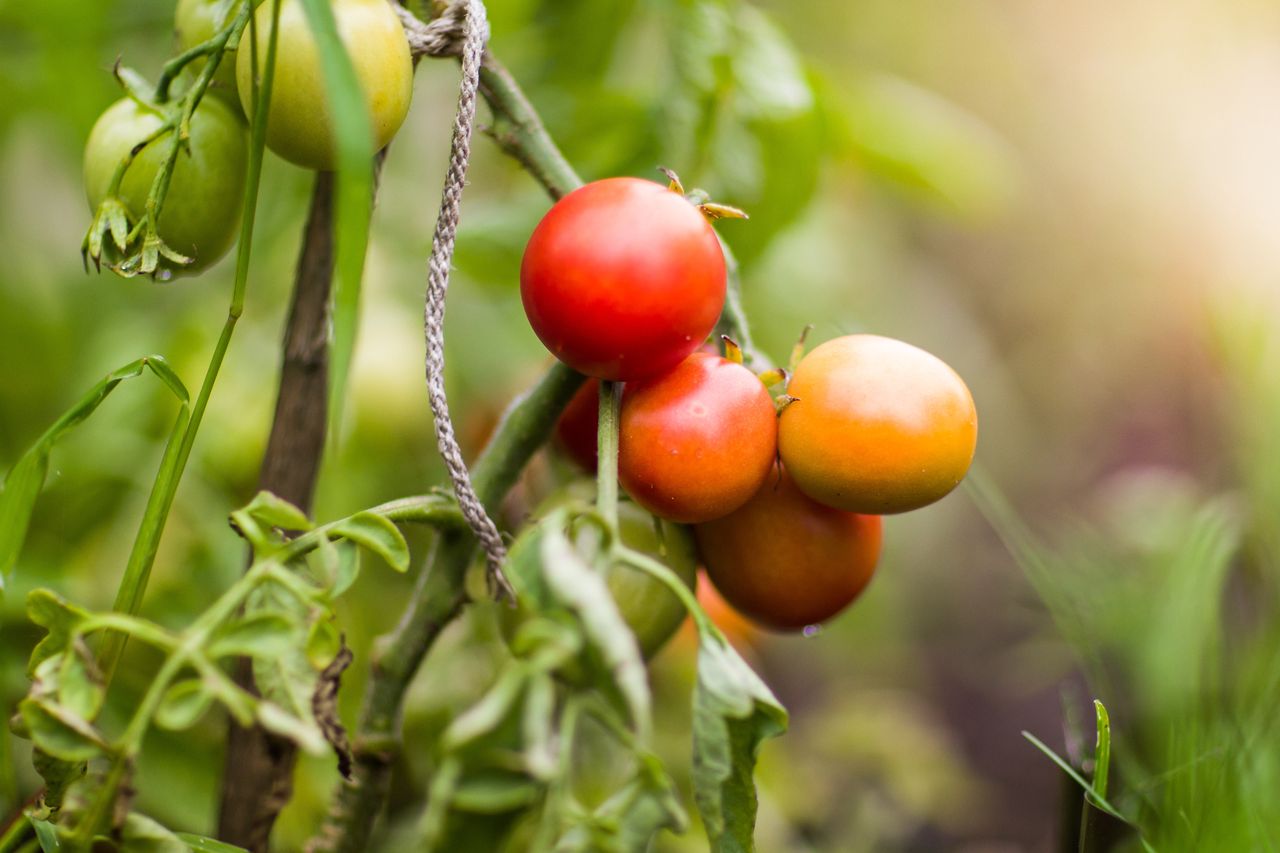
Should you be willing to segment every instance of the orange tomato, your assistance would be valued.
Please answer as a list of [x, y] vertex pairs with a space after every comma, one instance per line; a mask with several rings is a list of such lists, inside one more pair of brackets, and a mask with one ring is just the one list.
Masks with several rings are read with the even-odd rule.
[[878, 516], [860, 515], [822, 505], [803, 494], [785, 469], [775, 468], [768, 481], [746, 505], [726, 517], [696, 526], [695, 535], [710, 580], [729, 604], [758, 623], [779, 630], [796, 630], [828, 620], [854, 601], [869, 583], [879, 559], [883, 524]]
[[802, 358], [787, 388], [794, 400], [782, 413], [779, 428], [779, 455], [802, 492], [829, 506], [858, 513], [889, 514], [915, 509], [936, 501], [954, 489], [964, 477], [974, 456], [977, 434], [977, 418], [973, 399], [963, 380], [944, 362], [923, 350], [895, 339], [869, 335], [851, 335], [827, 341]]

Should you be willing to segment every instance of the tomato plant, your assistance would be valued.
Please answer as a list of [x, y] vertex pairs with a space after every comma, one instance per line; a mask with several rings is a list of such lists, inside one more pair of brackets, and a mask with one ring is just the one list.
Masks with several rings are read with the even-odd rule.
[[748, 368], [718, 356], [696, 351], [668, 373], [626, 385], [620, 412], [618, 469], [620, 481], [632, 498], [658, 516], [683, 523], [697, 523], [723, 516], [742, 505], [760, 489], [773, 463], [777, 448], [777, 418], [773, 402], [762, 382]]
[[[651, 658], [666, 644], [683, 622], [686, 611], [679, 598], [659, 581], [645, 573], [624, 565], [612, 564], [605, 567], [607, 586], [626, 625], [633, 633], [644, 658]], [[656, 521], [650, 513], [635, 503], [623, 501], [618, 504], [618, 535], [623, 545], [658, 561], [669, 568], [690, 590], [695, 587], [697, 567], [696, 550], [691, 529], [667, 521]], [[536, 516], [544, 517], [559, 508], [575, 504], [586, 507], [594, 499], [595, 487], [591, 481], [576, 481], [549, 496], [540, 506]], [[507, 609], [503, 627], [509, 636], [526, 615]]]
[[976, 445], [977, 421], [973, 399], [963, 380], [942, 360], [905, 342], [873, 335], [852, 335], [830, 340], [801, 359], [787, 389], [795, 399], [782, 413], [779, 430], [780, 457], [802, 491], [827, 505], [855, 512], [889, 514], [916, 509], [942, 498], [959, 484], [970, 466]]
[[[193, 259], [191, 264], [175, 268], [162, 259], [162, 267], [179, 273], [203, 270], [223, 256], [234, 242], [239, 228], [247, 165], [246, 133], [239, 116], [224, 102], [211, 98], [202, 101], [191, 118], [189, 153], [178, 158], [157, 227], [159, 235], [169, 247]], [[164, 120], [159, 114], [127, 97], [110, 106], [97, 120], [86, 143], [84, 155], [84, 178], [90, 209], [96, 209], [110, 192], [114, 175], [123, 158], [162, 127]], [[133, 223], [142, 219], [156, 174], [162, 167], [173, 131], [156, 138], [139, 151], [123, 175], [117, 194]]]
[[557, 202], [536, 227], [524, 252], [520, 275], [522, 299], [528, 319], [540, 339], [557, 358], [580, 372], [603, 379], [626, 380], [652, 376], [672, 368], [704, 342], [719, 316], [725, 300], [726, 270], [723, 252], [713, 229], [698, 208], [678, 193], [651, 181], [624, 177], [598, 181], [577, 189]]
[[785, 467], [775, 468], [766, 484], [742, 507], [728, 516], [695, 527], [695, 537], [709, 577], [728, 604], [761, 624], [779, 630], [795, 630], [829, 620], [856, 599], [871, 580], [880, 555], [882, 522], [878, 516], [855, 514], [820, 504], [801, 492]]
[[[336, 138], [321, 63], [301, 0], [282, 0], [276, 64], [267, 128], [267, 147], [285, 159], [310, 170], [332, 170], [336, 164]], [[407, 115], [412, 95], [413, 67], [403, 28], [391, 6], [384, 0], [334, 0], [332, 7], [340, 37], [347, 48], [370, 113], [375, 151], [384, 148], [397, 132]], [[237, 50], [236, 78], [241, 102], [247, 115], [252, 101], [252, 67], [251, 50]], [[272, 18], [272, 6], [269, 2], [256, 10], [258, 66], [265, 64]]]

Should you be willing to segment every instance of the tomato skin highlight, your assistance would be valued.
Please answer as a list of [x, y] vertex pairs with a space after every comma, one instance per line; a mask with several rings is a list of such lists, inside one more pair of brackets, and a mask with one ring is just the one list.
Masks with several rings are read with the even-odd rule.
[[[280, 27], [271, 102], [268, 110], [267, 146], [279, 156], [301, 167], [319, 171], [331, 171], [337, 166], [336, 135], [318, 49], [300, 0], [281, 0]], [[403, 27], [387, 0], [330, 0], [338, 32], [348, 51], [369, 110], [375, 152], [386, 146], [398, 131], [408, 113], [413, 89], [413, 65]], [[252, 115], [252, 54], [247, 29], [236, 57], [236, 82], [245, 115]], [[272, 3], [265, 3], [256, 10], [258, 68], [265, 68], [272, 23]]]
[[977, 441], [977, 417], [972, 396], [962, 379], [944, 362], [923, 350], [900, 341], [872, 335], [852, 335], [825, 342], [801, 359], [787, 390], [796, 399], [780, 415], [779, 447], [782, 460], [802, 491], [826, 505], [854, 512], [890, 515], [916, 509], [942, 498], [960, 484], [972, 461]]
[[775, 468], [768, 481], [746, 505], [726, 517], [696, 526], [695, 535], [708, 576], [725, 600], [735, 609], [764, 626], [781, 631], [794, 631], [829, 620], [854, 601], [871, 581], [881, 552], [882, 522], [880, 516], [856, 514], [824, 506], [803, 494], [785, 469]]
[[537, 336], [559, 360], [581, 372], [597, 378], [624, 381], [656, 375], [672, 368], [702, 344], [713, 329], [724, 305], [726, 278], [724, 255], [714, 231], [699, 210], [677, 193], [649, 180], [623, 177], [597, 181], [577, 189], [557, 202], [535, 228], [524, 253], [521, 269], [521, 292], [526, 314]]
[[775, 459], [777, 444], [777, 418], [772, 399], [761, 381], [748, 369], [718, 356], [696, 351], [671, 371], [655, 378], [625, 385], [619, 420], [619, 480], [633, 500], [662, 518], [690, 525], [725, 516], [745, 503], [763, 486]]
[[[193, 259], [191, 264], [178, 266], [161, 257], [160, 268], [175, 273], [196, 273], [220, 259], [235, 241], [239, 231], [247, 169], [247, 135], [240, 117], [222, 100], [211, 98], [202, 101], [190, 121], [190, 154], [179, 153], [157, 227], [160, 238], [172, 249]], [[105, 110], [91, 130], [84, 153], [84, 181], [90, 209], [95, 211], [107, 195], [117, 166], [129, 151], [163, 124], [162, 116], [125, 97]], [[125, 173], [118, 194], [134, 225], [143, 217], [151, 187], [172, 143], [172, 130], [140, 151]]]

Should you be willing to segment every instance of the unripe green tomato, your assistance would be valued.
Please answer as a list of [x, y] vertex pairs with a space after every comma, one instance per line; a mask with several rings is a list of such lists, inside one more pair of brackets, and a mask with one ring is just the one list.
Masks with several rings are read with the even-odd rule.
[[[180, 51], [186, 51], [209, 40], [227, 24], [234, 8], [238, 3], [234, 0], [179, 0], [175, 13], [175, 30]], [[239, 101], [236, 86], [236, 56], [234, 50], [228, 50], [224, 54], [215, 73], [208, 91], [227, 99], [238, 111]], [[192, 73], [200, 74], [207, 60], [200, 57], [187, 66]]]
[[[605, 581], [624, 621], [635, 635], [642, 654], [646, 660], [652, 658], [676, 632], [686, 616], [686, 611], [678, 596], [662, 583], [643, 571], [620, 565], [611, 567]], [[618, 509], [619, 533], [623, 544], [666, 565], [691, 589], [695, 587], [697, 566], [696, 547], [690, 528], [661, 520], [661, 541], [652, 514], [629, 500], [621, 500]], [[594, 498], [594, 484], [589, 481], [578, 481], [553, 494], [540, 506], [537, 515], [542, 516], [569, 502], [586, 502]], [[510, 638], [525, 616], [521, 609], [504, 608], [503, 632]]]
[[[225, 254], [235, 240], [239, 230], [247, 168], [246, 132], [241, 121], [228, 105], [215, 98], [203, 99], [190, 120], [190, 152], [179, 152], [158, 223], [159, 237], [172, 249], [193, 259], [192, 264], [176, 268], [161, 258], [161, 268], [175, 272], [195, 272], [210, 266]], [[123, 157], [164, 123], [162, 116], [126, 97], [109, 107], [96, 122], [86, 144], [84, 159], [84, 181], [91, 210], [96, 210], [109, 191], [114, 173]], [[139, 153], [124, 174], [118, 195], [129, 213], [131, 225], [142, 220], [153, 182], [172, 143], [172, 131], [151, 142]]]
[[[266, 143], [276, 154], [304, 168], [328, 172], [336, 167], [336, 136], [319, 51], [300, 0], [281, 0], [276, 62], [268, 120]], [[389, 143], [406, 118], [412, 94], [413, 66], [404, 30], [388, 0], [330, 0], [339, 35], [349, 53], [369, 111], [374, 150], [380, 150]], [[239, 96], [246, 115], [252, 113], [252, 55], [246, 38], [238, 52], [236, 72]], [[265, 68], [272, 24], [272, 4], [266, 2], [255, 12], [258, 35], [256, 43], [259, 69]]]

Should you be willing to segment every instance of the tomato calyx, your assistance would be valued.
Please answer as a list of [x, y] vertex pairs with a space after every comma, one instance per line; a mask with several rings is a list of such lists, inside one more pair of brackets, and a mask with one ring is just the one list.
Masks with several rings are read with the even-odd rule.
[[678, 175], [671, 169], [659, 166], [657, 170], [669, 179], [668, 189], [683, 196], [700, 211], [708, 221], [713, 222], [723, 219], [749, 219], [749, 215], [739, 208], [711, 201], [709, 195], [706, 191], [696, 188], [687, 191]]

